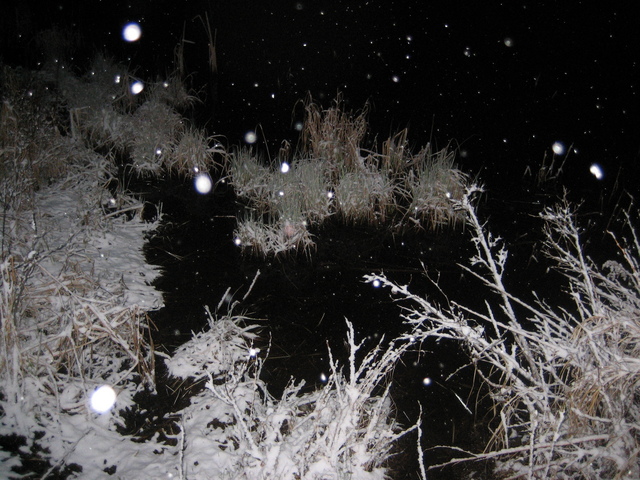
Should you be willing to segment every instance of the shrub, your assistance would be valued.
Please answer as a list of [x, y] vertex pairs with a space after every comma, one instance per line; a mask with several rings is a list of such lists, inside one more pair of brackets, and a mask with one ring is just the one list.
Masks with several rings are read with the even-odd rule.
[[566, 202], [544, 210], [540, 217], [545, 221], [546, 255], [566, 277], [572, 307], [552, 306], [542, 298], [529, 303], [509, 293], [503, 282], [508, 254], [503, 242], [484, 228], [470, 200], [479, 189], [473, 187], [466, 191], [458, 207], [465, 212], [475, 248], [470, 267], [462, 266], [487, 287], [486, 312], [477, 311], [453, 301], [445, 309], [378, 274], [366, 278], [390, 287], [393, 294], [410, 303], [402, 317], [412, 330], [404, 336], [407, 340], [420, 342], [429, 339], [456, 339], [465, 347], [488, 389], [497, 413], [492, 442], [483, 453], [465, 452], [468, 457], [451, 460], [448, 464], [471, 460], [498, 459], [499, 470], [514, 478], [602, 479], [637, 478], [640, 474], [638, 430], [640, 426], [640, 410], [636, 393], [640, 387], [640, 369], [638, 363], [640, 284], [638, 280], [640, 245], [632, 228], [632, 243], [618, 243], [623, 262], [607, 261], [600, 268], [584, 254], [578, 227]]
[[[279, 400], [273, 397], [259, 378], [263, 360], [259, 352], [250, 341], [226, 343], [218, 332], [239, 328], [236, 320], [224, 317], [210, 322], [211, 332], [197, 335], [182, 348], [186, 351], [196, 350], [198, 358], [207, 358], [209, 363], [186, 362], [194, 367], [194, 376], [200, 377], [205, 370], [208, 376], [205, 390], [192, 399], [191, 405], [181, 412], [182, 472], [197, 476], [212, 475], [221, 478], [301, 479], [334, 478], [384, 479], [387, 474], [385, 464], [396, 441], [416, 426], [403, 431], [393, 418], [388, 384], [384, 384], [391, 370], [404, 350], [404, 346], [393, 343], [386, 347], [379, 345], [357, 362], [363, 343], [356, 343], [353, 326], [347, 321], [347, 340], [350, 350], [346, 374], [329, 351], [331, 374], [326, 384], [318, 390], [302, 394], [303, 383], [291, 381]], [[182, 351], [169, 361], [169, 366], [185, 356]], [[203, 455], [215, 456], [216, 462], [202, 462]], [[223, 343], [224, 355], [213, 348], [219, 343]], [[242, 337], [250, 327], [245, 327], [239, 332]]]

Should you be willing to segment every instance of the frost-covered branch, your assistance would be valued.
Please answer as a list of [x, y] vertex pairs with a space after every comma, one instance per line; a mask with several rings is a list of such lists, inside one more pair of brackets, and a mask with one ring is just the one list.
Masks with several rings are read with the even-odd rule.
[[[578, 228], [567, 204], [543, 211], [541, 217], [545, 224], [547, 257], [564, 273], [574, 308], [570, 310], [534, 296], [534, 303], [529, 303], [508, 292], [502, 280], [507, 264], [507, 248], [481, 224], [469, 197], [479, 189], [470, 188], [461, 205], [468, 215], [472, 241], [476, 248], [470, 267], [464, 267], [498, 296], [487, 295], [484, 311], [477, 311], [454, 301], [445, 309], [380, 275], [368, 275], [364, 279], [389, 288], [393, 296], [404, 301], [402, 317], [411, 330], [402, 338], [418, 342], [434, 339], [453, 339], [461, 342], [484, 381], [495, 404], [499, 419], [487, 452], [452, 460], [448, 464], [474, 459], [498, 459], [500, 468], [517, 478], [637, 478], [640, 474], [638, 431], [640, 427], [640, 410], [635, 393], [640, 387], [640, 342], [638, 262], [640, 248], [634, 229], [631, 244], [617, 241], [625, 265], [609, 260], [600, 269], [584, 253]], [[518, 316], [512, 305], [518, 305], [525, 316]]]

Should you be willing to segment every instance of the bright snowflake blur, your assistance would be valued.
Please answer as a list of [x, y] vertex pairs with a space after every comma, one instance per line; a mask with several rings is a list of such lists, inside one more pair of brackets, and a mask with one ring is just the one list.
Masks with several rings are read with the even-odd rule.
[[196, 176], [194, 181], [194, 185], [197, 192], [201, 194], [207, 194], [211, 191], [212, 187], [212, 181], [209, 175], [205, 173], [201, 173]]
[[130, 42], [134, 42], [140, 39], [141, 35], [141, 28], [138, 23], [133, 22], [126, 24], [122, 31], [122, 36], [125, 41]]
[[552, 151], [557, 155], [562, 155], [565, 153], [566, 149], [565, 145], [561, 142], [560, 141], [556, 141], [552, 146]]
[[245, 142], [249, 144], [252, 144], [256, 142], [257, 140], [257, 136], [255, 132], [253, 131], [249, 131], [245, 134], [244, 138]]
[[602, 180], [604, 177], [604, 172], [602, 168], [599, 164], [595, 163], [593, 163], [590, 167], [589, 172], [598, 180]]
[[141, 81], [135, 81], [130, 85], [130, 90], [133, 95], [136, 95], [142, 92], [144, 88], [144, 83]]
[[116, 398], [116, 394], [112, 387], [106, 385], [102, 385], [95, 390], [91, 395], [90, 400], [90, 405], [92, 410], [100, 414], [105, 413], [111, 409], [115, 403]]

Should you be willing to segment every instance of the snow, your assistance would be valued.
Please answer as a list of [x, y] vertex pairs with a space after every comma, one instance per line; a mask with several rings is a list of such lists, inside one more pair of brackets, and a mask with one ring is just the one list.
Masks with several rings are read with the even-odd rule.
[[[43, 478], [60, 471], [72, 478], [142, 478], [255, 479], [384, 478], [390, 445], [402, 433], [391, 417], [392, 410], [387, 391], [380, 399], [371, 395], [395, 362], [395, 356], [388, 355], [373, 368], [356, 368], [354, 351], [350, 357], [352, 378], [344, 379], [338, 361], [332, 361], [332, 372], [321, 389], [302, 394], [303, 383], [291, 382], [280, 399], [273, 398], [260, 378], [264, 354], [255, 345], [257, 326], [243, 316], [207, 311], [210, 322], [170, 356], [152, 351], [145, 312], [162, 307], [162, 295], [151, 286], [159, 271], [145, 262], [142, 250], [146, 234], [157, 226], [160, 219], [150, 223], [141, 220], [142, 204], [120, 189], [117, 196], [106, 188], [113, 157], [97, 153], [105, 145], [130, 151], [138, 171], [150, 175], [163, 167], [147, 148], [156, 134], [144, 119], [165, 120], [168, 127], [176, 124], [171, 108], [150, 101], [128, 117], [117, 112], [115, 104], [83, 106], [81, 99], [98, 102], [118, 96], [96, 95], [103, 74], [105, 88], [113, 88], [114, 68], [97, 69], [86, 84], [71, 77], [60, 78], [60, 84], [74, 86], [65, 91], [69, 105], [92, 114], [72, 116], [72, 137], [64, 137], [45, 124], [40, 141], [47, 142], [47, 149], [36, 150], [34, 163], [45, 165], [62, 161], [61, 174], [42, 180], [36, 171], [28, 171], [20, 185], [0, 181], [9, 203], [3, 214], [0, 304], [2, 312], [0, 343], [0, 436], [15, 435], [25, 438], [20, 455], [0, 450], [0, 478], [16, 477], [14, 469], [34, 453], [50, 465]], [[191, 397], [189, 405], [173, 412], [171, 426], [145, 440], [119, 432], [138, 391], [155, 388], [154, 360], [165, 362], [170, 375], [185, 382], [206, 381], [206, 388]], [[6, 167], [23, 169], [20, 131], [4, 151], [14, 162]], [[137, 128], [131, 145], [118, 143], [128, 136], [116, 127], [129, 128], [133, 118]], [[168, 145], [175, 145], [175, 131], [167, 127], [158, 138]], [[106, 405], [92, 396], [98, 391], [107, 391]], [[110, 124], [106, 132], [95, 126]], [[349, 325], [354, 350], [353, 328]]]
[[[429, 337], [463, 341], [474, 361], [492, 366], [503, 384], [484, 378], [500, 415], [503, 444], [474, 458], [509, 458], [498, 464], [533, 478], [539, 466], [553, 478], [572, 475], [569, 466], [594, 477], [617, 469], [619, 478], [638, 478], [638, 409], [628, 401], [640, 383], [638, 309], [638, 243], [618, 243], [625, 263], [607, 262], [602, 273], [582, 252], [579, 232], [568, 207], [545, 210], [548, 255], [567, 275], [575, 310], [557, 312], [542, 301], [529, 305], [513, 297], [502, 282], [509, 258], [504, 240], [485, 229], [469, 199], [480, 187], [452, 193], [451, 187], [463, 188], [457, 173], [444, 180], [427, 176], [411, 185], [421, 198], [434, 189], [439, 192], [429, 206], [441, 209], [442, 216], [413, 218], [437, 224], [464, 210], [474, 250], [469, 267], [462, 266], [498, 296], [486, 299], [486, 312], [462, 308], [441, 309], [380, 274], [364, 277], [375, 287], [389, 287], [392, 295], [413, 304], [402, 313], [410, 331], [363, 354], [352, 324], [346, 321], [348, 356], [344, 365], [329, 352], [329, 372], [321, 374], [322, 386], [304, 394], [304, 382], [291, 381], [280, 398], [273, 398], [260, 376], [265, 354], [256, 346], [258, 326], [229, 307], [225, 316], [207, 308], [208, 324], [171, 355], [154, 352], [148, 336], [147, 312], [162, 307], [162, 295], [151, 286], [159, 271], [146, 263], [142, 251], [145, 235], [159, 224], [141, 220], [142, 204], [120, 187], [116, 195], [106, 187], [106, 179], [115, 180], [113, 155], [97, 153], [108, 149], [129, 155], [134, 171], [153, 177], [166, 169], [192, 175], [212, 166], [213, 154], [200, 134], [184, 134], [183, 121], [166, 98], [145, 97], [147, 91], [132, 99], [113, 87], [114, 71], [123, 79], [127, 73], [106, 64], [85, 82], [62, 72], [58, 80], [69, 107], [70, 131], [65, 136], [24, 99], [18, 87], [8, 93], [2, 111], [2, 248], [0, 266], [0, 436], [19, 436], [26, 442], [15, 453], [0, 451], [0, 478], [16, 477], [15, 467], [34, 454], [50, 464], [43, 478], [59, 469], [76, 478], [321, 479], [382, 479], [388, 473], [384, 465], [398, 437], [420, 428], [419, 423], [403, 431], [394, 419], [388, 377], [404, 351]], [[265, 250], [309, 249], [313, 244], [306, 223], [327, 217], [335, 206], [327, 191], [334, 195], [345, 223], [356, 223], [355, 206], [384, 203], [389, 187], [379, 172], [363, 169], [363, 158], [330, 189], [310, 160], [292, 163], [287, 175], [278, 175], [247, 156], [235, 155], [231, 181], [241, 197], [267, 194], [283, 214], [280, 223], [266, 226], [250, 217], [240, 222], [235, 242], [242, 247], [269, 247]], [[120, 433], [137, 392], [155, 389], [155, 361], [164, 361], [170, 376], [189, 385], [199, 381], [205, 387], [191, 396], [189, 405], [171, 412], [171, 419], [146, 419], [157, 428], [150, 439]], [[308, 208], [307, 219], [286, 202], [297, 192], [290, 182], [296, 179], [319, 200]], [[326, 139], [318, 142], [317, 159], [339, 153], [339, 145]], [[523, 329], [514, 305], [524, 306], [536, 330]], [[108, 392], [107, 405], [96, 405], [92, 395], [103, 388]], [[171, 158], [180, 145], [193, 154], [181, 159]], [[448, 155], [437, 160], [451, 174]], [[199, 189], [209, 191], [212, 183], [208, 176]], [[256, 142], [255, 132], [247, 132], [246, 143]], [[370, 219], [376, 224], [381, 212], [371, 212]], [[36, 107], [45, 109], [48, 98], [42, 98]], [[434, 384], [430, 377], [423, 378], [424, 387]], [[354, 195], [354, 186], [362, 187], [362, 194]], [[422, 203], [408, 211], [422, 212]]]

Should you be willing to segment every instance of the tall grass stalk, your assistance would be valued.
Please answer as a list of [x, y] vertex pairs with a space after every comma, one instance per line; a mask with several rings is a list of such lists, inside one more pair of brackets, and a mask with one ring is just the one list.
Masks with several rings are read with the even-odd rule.
[[367, 131], [367, 118], [368, 109], [367, 105], [357, 114], [353, 114], [343, 111], [343, 97], [338, 93], [331, 108], [324, 110], [309, 97], [305, 103], [305, 119], [302, 132], [303, 151], [312, 158], [321, 159], [328, 163], [334, 183], [343, 171], [352, 172], [358, 171], [362, 166], [362, 160], [360, 154], [360, 147]]

